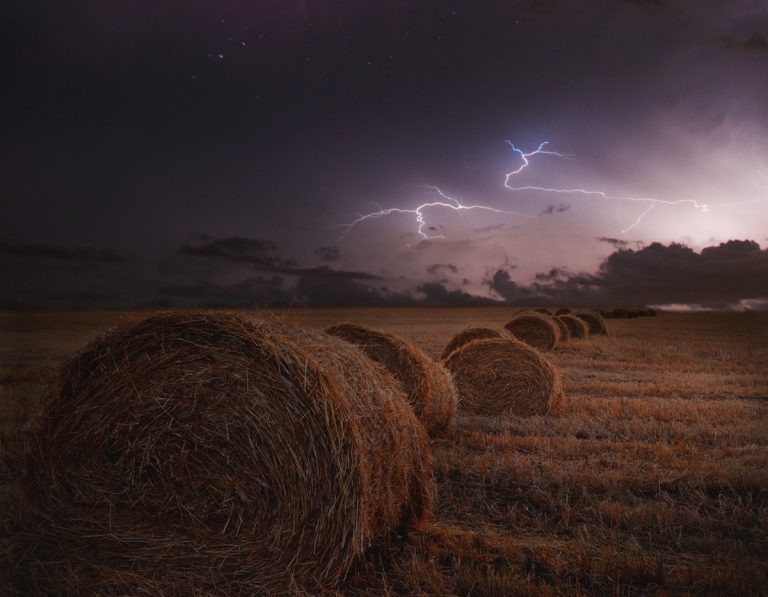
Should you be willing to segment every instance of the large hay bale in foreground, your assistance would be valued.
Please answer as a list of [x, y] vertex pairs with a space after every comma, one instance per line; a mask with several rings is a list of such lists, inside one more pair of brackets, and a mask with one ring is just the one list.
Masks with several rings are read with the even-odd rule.
[[552, 318], [535, 312], [526, 312], [515, 316], [503, 326], [518, 339], [535, 348], [542, 350], [549, 350], [554, 349], [558, 342], [559, 336], [558, 326], [552, 320]]
[[498, 414], [507, 413], [525, 416], [547, 414], [555, 400], [562, 400], [562, 389], [557, 371], [538, 351], [517, 340], [504, 338], [472, 341], [452, 353], [446, 361], [446, 366], [453, 375], [460, 398], [459, 406], [462, 411], [478, 414]]
[[567, 314], [556, 317], [556, 318], [568, 327], [570, 338], [579, 339], [586, 337], [589, 333], [589, 328], [587, 323], [574, 315]]
[[600, 314], [591, 310], [581, 310], [574, 313], [574, 315], [583, 320], [588, 325], [590, 334], [607, 334], [607, 329], [604, 320]]
[[503, 333], [498, 329], [486, 327], [468, 327], [454, 336], [446, 346], [441, 356], [441, 360], [445, 360], [452, 352], [471, 341], [480, 339], [499, 338], [503, 337]]
[[436, 362], [414, 345], [394, 335], [351, 323], [345, 323], [329, 327], [326, 332], [360, 347], [370, 358], [384, 366], [399, 381], [403, 384], [406, 396], [416, 415], [430, 434], [440, 433], [450, 426], [453, 421], [457, 404], [457, 393], [450, 375], [441, 364]]
[[46, 398], [31, 434], [26, 483], [30, 501], [16, 567], [24, 594], [283, 594], [334, 586], [369, 546], [387, 542], [395, 528], [418, 521], [430, 508], [428, 439], [393, 378], [358, 350], [333, 338], [312, 336], [276, 323], [252, 323], [234, 315], [180, 313], [152, 317], [134, 326], [113, 331], [90, 345], [67, 365], [55, 391]]

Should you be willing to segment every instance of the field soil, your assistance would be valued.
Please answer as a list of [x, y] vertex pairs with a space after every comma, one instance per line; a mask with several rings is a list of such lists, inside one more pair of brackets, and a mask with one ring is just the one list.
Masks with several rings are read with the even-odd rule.
[[[355, 594], [512, 595], [601, 594], [630, 595], [768, 594], [768, 313], [662, 313], [657, 317], [607, 321], [609, 335], [572, 341], [547, 354], [560, 371], [565, 389], [564, 407], [548, 416], [460, 416], [451, 432], [433, 441], [436, 500], [432, 521], [389, 550], [372, 553], [352, 571], [339, 592]], [[24, 428], [60, 366], [80, 348], [114, 324], [140, 320], [150, 312], [0, 312], [0, 568], [12, 572], [5, 560], [19, 521]], [[276, 312], [278, 316], [316, 330], [344, 321], [369, 325], [403, 336], [437, 358], [453, 334], [470, 325], [504, 325], [515, 309], [323, 309]], [[9, 580], [0, 574], [0, 594], [10, 592]]]

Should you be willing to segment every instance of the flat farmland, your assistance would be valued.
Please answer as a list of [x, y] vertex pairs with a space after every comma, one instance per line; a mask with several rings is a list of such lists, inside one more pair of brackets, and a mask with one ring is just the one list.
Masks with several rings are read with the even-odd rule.
[[[607, 321], [608, 334], [565, 343], [546, 355], [560, 372], [565, 390], [565, 406], [555, 414], [525, 418], [510, 416], [459, 416], [453, 430], [432, 442], [436, 496], [432, 521], [389, 550], [375, 552], [359, 563], [339, 589], [340, 593], [461, 595], [648, 594], [765, 594], [768, 590], [768, 313], [704, 313], [662, 313], [657, 317]], [[0, 316], [0, 511], [4, 514], [0, 534], [4, 551], [10, 544], [18, 526], [23, 453], [23, 431], [41, 397], [63, 363], [88, 342], [113, 325], [140, 320], [150, 312], [2, 312]], [[325, 309], [278, 311], [275, 315], [315, 330], [343, 321], [373, 326], [402, 336], [437, 358], [453, 335], [468, 325], [503, 325], [516, 309], [485, 308], [481, 309]]]

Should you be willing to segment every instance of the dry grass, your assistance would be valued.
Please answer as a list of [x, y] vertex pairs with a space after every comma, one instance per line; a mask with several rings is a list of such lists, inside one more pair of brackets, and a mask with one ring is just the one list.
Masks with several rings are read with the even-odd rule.
[[[401, 545], [393, 545], [369, 554], [340, 586], [340, 591], [359, 594], [512, 595], [765, 595], [768, 584], [768, 410], [768, 314], [733, 313], [661, 314], [656, 317], [610, 320], [610, 334], [570, 343], [547, 356], [559, 369], [568, 399], [560, 413], [542, 417], [462, 416], [452, 432], [433, 443], [437, 492], [433, 521]], [[94, 313], [14, 314], [0, 314], [0, 327], [5, 335], [0, 345], [7, 381], [0, 383], [0, 434], [3, 482], [1, 510], [8, 513], [2, 530], [7, 538], [18, 530], [16, 485], [20, 472], [20, 430], [50, 379], [51, 371], [105, 327], [137, 314]], [[414, 310], [410, 309], [302, 310], [285, 314], [292, 320], [317, 330], [341, 320], [384, 327], [438, 358], [448, 341], [467, 325], [500, 326], [512, 316], [512, 308]]]
[[37, 594], [89, 594], [105, 592], [161, 594], [188, 594], [198, 592], [281, 592], [335, 586], [354, 562], [373, 546], [386, 545], [394, 531], [421, 520], [429, 510], [432, 497], [428, 440], [392, 376], [351, 346], [335, 338], [302, 332], [274, 322], [252, 323], [234, 314], [177, 313], [152, 317], [139, 324], [114, 331], [96, 341], [72, 360], [44, 399], [30, 436], [25, 483], [28, 496], [13, 565], [21, 592]]

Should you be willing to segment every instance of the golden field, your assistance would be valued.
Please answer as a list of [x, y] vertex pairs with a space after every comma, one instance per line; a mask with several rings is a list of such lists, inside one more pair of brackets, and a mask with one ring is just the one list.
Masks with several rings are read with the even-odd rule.
[[[371, 553], [349, 576], [341, 593], [462, 595], [647, 594], [764, 594], [768, 592], [768, 313], [663, 313], [658, 317], [607, 321], [609, 335], [570, 342], [547, 354], [561, 372], [566, 396], [564, 408], [555, 414], [533, 418], [460, 416], [452, 432], [432, 442], [437, 493], [431, 524], [412, 533], [407, 541], [384, 552]], [[5, 553], [18, 525], [24, 427], [60, 365], [87, 342], [112, 325], [146, 317], [147, 312], [0, 313], [0, 511], [4, 513], [0, 534], [0, 545]], [[326, 309], [284, 311], [277, 315], [316, 330], [342, 320], [374, 326], [407, 338], [436, 358], [454, 333], [469, 325], [503, 325], [516, 309], [485, 308], [481, 309]], [[10, 590], [9, 581], [1, 579], [0, 593]]]

